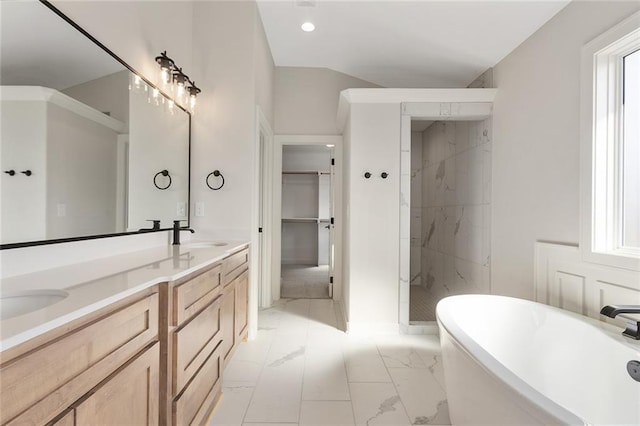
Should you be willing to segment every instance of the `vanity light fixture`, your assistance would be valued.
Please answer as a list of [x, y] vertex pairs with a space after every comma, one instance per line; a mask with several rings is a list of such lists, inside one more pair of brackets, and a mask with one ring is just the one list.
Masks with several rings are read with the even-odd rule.
[[172, 76], [172, 72], [175, 66], [175, 64], [173, 60], [167, 56], [166, 51], [165, 51], [155, 58], [156, 62], [160, 65], [161, 73], [161, 80], [164, 85], [167, 85], [171, 83]]
[[[160, 67], [161, 77], [162, 82], [174, 96], [175, 102], [182, 104], [187, 103], [190, 111], [193, 112], [195, 108], [196, 98], [201, 91], [195, 84], [172, 59], [168, 57], [165, 51], [155, 58]], [[154, 100], [159, 97], [159, 93], [155, 88], [153, 94]], [[155, 104], [160, 104], [157, 100]], [[173, 107], [173, 103], [171, 103], [170, 107]]]
[[315, 30], [315, 26], [313, 23], [309, 22], [306, 22], [302, 24], [301, 29], [306, 32], [311, 32]]
[[187, 90], [189, 94], [189, 108], [191, 112], [194, 112], [195, 107], [196, 103], [196, 98], [197, 96], [201, 91], [202, 90], [195, 86], [195, 82], [191, 82], [191, 86], [187, 87]]

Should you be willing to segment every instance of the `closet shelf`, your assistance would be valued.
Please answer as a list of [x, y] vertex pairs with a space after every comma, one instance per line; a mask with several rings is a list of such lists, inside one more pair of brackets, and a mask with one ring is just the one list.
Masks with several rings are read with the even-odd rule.
[[285, 175], [329, 175], [331, 171], [320, 171], [316, 170], [304, 171], [284, 171], [283, 169], [282, 174]]
[[310, 218], [282, 218], [282, 222], [285, 223], [317, 223], [315, 224], [324, 223], [329, 223], [331, 219]]

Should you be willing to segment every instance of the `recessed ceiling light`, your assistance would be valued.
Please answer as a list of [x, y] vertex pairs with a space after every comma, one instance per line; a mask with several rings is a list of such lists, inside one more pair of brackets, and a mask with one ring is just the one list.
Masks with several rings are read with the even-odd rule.
[[315, 30], [315, 26], [313, 23], [309, 22], [306, 22], [302, 24], [301, 29], [306, 32], [311, 32]]

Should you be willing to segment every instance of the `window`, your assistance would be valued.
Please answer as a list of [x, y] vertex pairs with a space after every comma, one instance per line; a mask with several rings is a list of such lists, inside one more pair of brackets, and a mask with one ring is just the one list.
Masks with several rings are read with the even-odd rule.
[[582, 53], [582, 130], [581, 135], [582, 167], [581, 172], [582, 228], [581, 243], [584, 260], [634, 270], [640, 270], [640, 12], [636, 14], [586, 45]]

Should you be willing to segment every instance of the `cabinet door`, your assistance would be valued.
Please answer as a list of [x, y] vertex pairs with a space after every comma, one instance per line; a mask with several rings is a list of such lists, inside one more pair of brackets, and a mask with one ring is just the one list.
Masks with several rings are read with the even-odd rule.
[[234, 327], [235, 321], [235, 282], [231, 282], [224, 290], [221, 303], [220, 312], [222, 335], [222, 347], [221, 356], [226, 363], [231, 352], [234, 346], [235, 338], [235, 331]]
[[247, 270], [241, 276], [236, 279], [235, 286], [236, 290], [235, 317], [235, 344], [239, 344], [242, 339], [247, 329], [248, 317], [248, 293], [249, 285], [248, 277], [249, 275]]
[[119, 369], [94, 389], [82, 400], [75, 406], [76, 412], [76, 425], [158, 425], [159, 411], [159, 344], [156, 343], [140, 355]]

